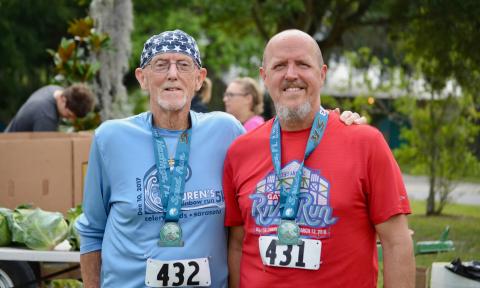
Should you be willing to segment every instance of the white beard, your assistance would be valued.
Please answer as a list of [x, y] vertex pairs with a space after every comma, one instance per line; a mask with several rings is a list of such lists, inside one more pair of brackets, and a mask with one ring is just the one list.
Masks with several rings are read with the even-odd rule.
[[286, 107], [276, 103], [275, 107], [277, 115], [279, 118], [281, 120], [288, 123], [291, 122], [300, 122], [306, 118], [308, 116], [312, 109], [311, 103], [307, 101], [300, 105], [296, 107], [292, 108]]
[[185, 94], [184, 94], [182, 98], [183, 99], [172, 101], [165, 100], [160, 97], [157, 97], [156, 101], [159, 106], [160, 107], [164, 110], [171, 111], [179, 111], [183, 109], [187, 103], [187, 98]]

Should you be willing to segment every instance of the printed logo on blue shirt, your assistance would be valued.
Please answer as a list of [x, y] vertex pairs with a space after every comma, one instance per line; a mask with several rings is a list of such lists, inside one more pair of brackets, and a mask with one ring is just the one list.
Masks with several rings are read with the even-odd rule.
[[[304, 166], [299, 197], [299, 208], [297, 213], [296, 220], [301, 229], [301, 235], [308, 236], [319, 239], [330, 237], [330, 226], [336, 223], [338, 218], [333, 216], [333, 210], [329, 203], [330, 183], [322, 176], [318, 170], [312, 170]], [[254, 229], [256, 234], [264, 235], [269, 234], [276, 234], [276, 230], [281, 218], [280, 209], [280, 189], [279, 182], [274, 170], [263, 179], [256, 185], [256, 191], [249, 196], [253, 201], [251, 215], [254, 217], [256, 225]], [[291, 184], [300, 165], [299, 161], [292, 161], [283, 168], [281, 174], [281, 181], [286, 189], [289, 189]]]
[[[225, 205], [224, 200], [223, 191], [212, 189], [201, 189], [203, 190], [184, 191], [181, 210], [184, 216], [182, 217], [221, 214]], [[143, 180], [143, 207], [138, 206], [140, 211], [141, 209], [144, 214], [152, 214], [163, 213], [165, 212], [159, 190], [159, 183], [157, 177], [157, 170], [156, 165], [153, 165], [146, 173]], [[187, 171], [186, 183], [191, 178], [192, 172], [191, 167], [187, 166], [188, 173]], [[207, 211], [193, 211], [198, 209], [216, 210], [211, 213]]]

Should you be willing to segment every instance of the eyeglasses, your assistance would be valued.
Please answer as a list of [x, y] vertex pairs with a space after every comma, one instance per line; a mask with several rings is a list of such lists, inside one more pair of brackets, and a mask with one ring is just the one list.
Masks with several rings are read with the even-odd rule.
[[160, 60], [155, 62], [148, 64], [155, 73], [164, 73], [168, 71], [169, 71], [171, 64], [175, 64], [177, 71], [184, 73], [192, 72], [194, 68], [194, 64], [188, 61], [184, 60], [182, 60], [174, 62]]
[[237, 96], [245, 96], [249, 94], [247, 93], [239, 93], [225, 92], [223, 95], [224, 98], [229, 98], [229, 99], [234, 97]]

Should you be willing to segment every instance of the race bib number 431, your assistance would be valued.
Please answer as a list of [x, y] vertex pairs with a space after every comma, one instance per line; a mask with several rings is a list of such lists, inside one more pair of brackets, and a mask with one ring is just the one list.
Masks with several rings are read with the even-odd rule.
[[211, 286], [211, 279], [208, 258], [198, 258], [196, 259], [166, 261], [162, 261], [153, 259], [148, 259], [147, 262], [145, 284], [150, 287], [186, 287]]
[[300, 269], [317, 270], [320, 268], [321, 241], [309, 239], [302, 239], [302, 245], [278, 245], [278, 238], [274, 236], [259, 236], [259, 247], [263, 264], [268, 266], [283, 267], [287, 267]]

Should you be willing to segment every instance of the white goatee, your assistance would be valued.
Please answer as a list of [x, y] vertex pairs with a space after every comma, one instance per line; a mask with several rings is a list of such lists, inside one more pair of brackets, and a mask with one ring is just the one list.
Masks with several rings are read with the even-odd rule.
[[296, 107], [292, 108], [286, 107], [279, 104], [275, 104], [276, 113], [280, 120], [287, 123], [296, 123], [301, 122], [306, 119], [306, 118], [310, 113], [312, 109], [312, 108], [311, 104], [307, 101]]

